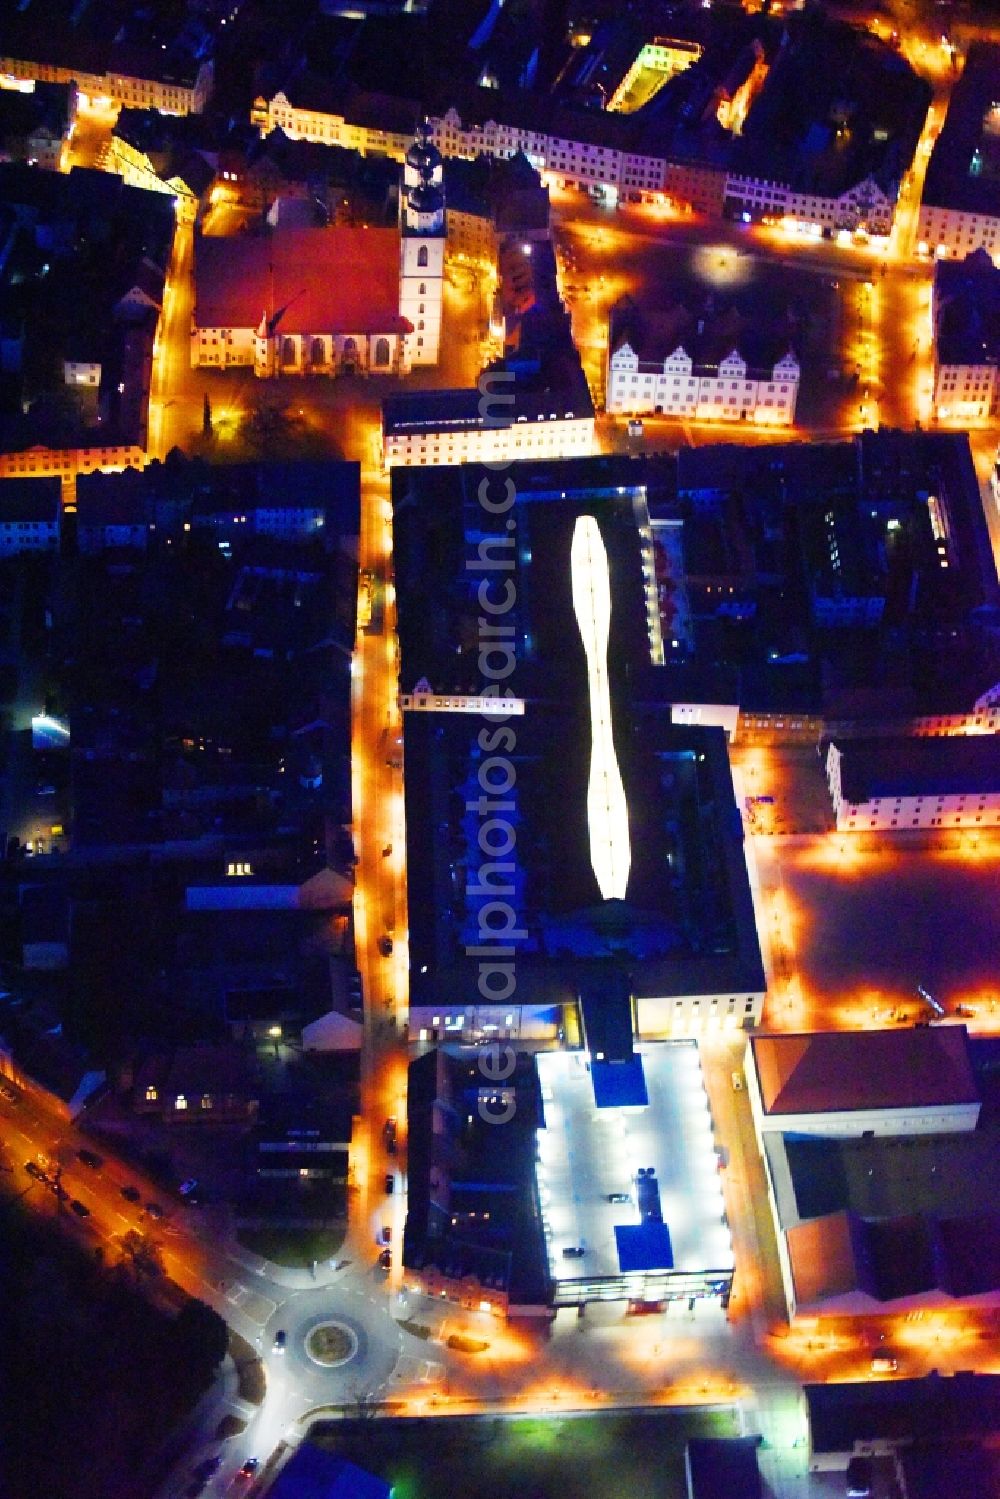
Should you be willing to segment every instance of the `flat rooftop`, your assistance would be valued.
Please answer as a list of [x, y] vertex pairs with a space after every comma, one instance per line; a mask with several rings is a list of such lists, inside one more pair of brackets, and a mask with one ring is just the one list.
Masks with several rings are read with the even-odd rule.
[[[649, 1101], [646, 1106], [597, 1107], [590, 1060], [584, 1051], [541, 1053], [536, 1058], [545, 1126], [538, 1132], [538, 1179], [550, 1273], [555, 1282], [618, 1277], [626, 1273], [669, 1268], [679, 1272], [731, 1271], [734, 1263], [730, 1233], [723, 1220], [723, 1201], [709, 1109], [697, 1047], [692, 1043], [658, 1043], [638, 1048]], [[654, 1170], [663, 1222], [641, 1218], [638, 1172]], [[582, 1257], [564, 1257], [563, 1250], [583, 1247]], [[610, 1194], [628, 1194], [625, 1202], [609, 1202]]]

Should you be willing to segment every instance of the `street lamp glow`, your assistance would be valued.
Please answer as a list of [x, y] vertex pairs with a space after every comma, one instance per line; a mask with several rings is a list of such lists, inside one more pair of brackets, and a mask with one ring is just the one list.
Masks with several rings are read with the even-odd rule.
[[571, 578], [574, 610], [587, 660], [592, 741], [587, 803], [592, 867], [604, 900], [625, 898], [631, 860], [627, 801], [614, 747], [607, 662], [611, 604], [607, 553], [595, 518], [583, 515], [576, 520], [571, 548]]

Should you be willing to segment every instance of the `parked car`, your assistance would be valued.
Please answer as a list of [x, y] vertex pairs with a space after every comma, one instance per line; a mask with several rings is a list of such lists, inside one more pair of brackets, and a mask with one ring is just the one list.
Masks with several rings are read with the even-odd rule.
[[386, 1149], [391, 1154], [395, 1154], [397, 1143], [397, 1119], [393, 1116], [387, 1118], [383, 1127], [383, 1137]]
[[3, 1079], [0, 1083], [0, 1096], [6, 1101], [10, 1103], [16, 1103], [18, 1098], [17, 1093], [13, 1086]]
[[238, 1471], [238, 1478], [245, 1480], [252, 1478], [258, 1470], [259, 1466], [259, 1458], [255, 1456], [251, 1456], [246, 1459]]
[[285, 1330], [281, 1329], [276, 1332], [273, 1343], [273, 1353], [280, 1355], [284, 1355], [286, 1351], [286, 1344], [287, 1338]]
[[145, 1213], [152, 1219], [156, 1221], [163, 1219], [164, 1215], [164, 1210], [157, 1202], [147, 1202], [145, 1205]]
[[392, 1265], [392, 1253], [391, 1248], [386, 1247], [380, 1253], [378, 1259], [378, 1264], [380, 1268], [387, 1271], [391, 1269]]
[[609, 1203], [618, 1204], [625, 1204], [631, 1202], [631, 1197], [629, 1193], [621, 1192], [609, 1193], [607, 1199]]
[[383, 1225], [381, 1229], [380, 1236], [377, 1242], [383, 1245], [387, 1245], [391, 1243], [392, 1234], [391, 1225]]
[[871, 1372], [877, 1375], [897, 1373], [899, 1367], [897, 1359], [890, 1354], [883, 1353], [872, 1358], [871, 1363]]
[[80, 1218], [86, 1218], [90, 1216], [90, 1209], [79, 1200], [73, 1199], [70, 1203], [71, 1210]]
[[378, 939], [378, 949], [381, 955], [387, 957], [391, 955], [393, 951], [393, 942], [391, 937], [387, 933]]
[[31, 1177], [37, 1180], [45, 1180], [45, 1174], [41, 1167], [32, 1159], [25, 1163], [24, 1168]]
[[95, 1170], [99, 1170], [103, 1164], [103, 1158], [98, 1154], [88, 1148], [83, 1148], [77, 1151], [77, 1157], [82, 1163]]
[[138, 1189], [131, 1185], [125, 1185], [120, 1190], [122, 1197], [131, 1203], [138, 1203], [141, 1199], [141, 1195]]
[[847, 1499], [869, 1499], [872, 1493], [873, 1477], [873, 1465], [871, 1459], [866, 1457], [853, 1457], [849, 1462], [846, 1474], [846, 1493]]
[[584, 1256], [586, 1252], [584, 1246], [572, 1246], [564, 1247], [561, 1255], [565, 1258], [579, 1258]]
[[385, 1194], [392, 1195], [394, 1191], [395, 1179], [395, 1174], [391, 1172], [385, 1174], [384, 1183]]

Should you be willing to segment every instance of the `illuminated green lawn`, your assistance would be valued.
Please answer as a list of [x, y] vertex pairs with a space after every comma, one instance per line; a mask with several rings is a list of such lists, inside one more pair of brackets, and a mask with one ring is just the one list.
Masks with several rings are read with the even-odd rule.
[[684, 1446], [691, 1436], [738, 1436], [736, 1417], [730, 1412], [679, 1413], [537, 1418], [376, 1419], [364, 1422], [332, 1422], [312, 1427], [310, 1440], [367, 1468], [393, 1485], [393, 1499], [484, 1499], [623, 1499], [684, 1499]]

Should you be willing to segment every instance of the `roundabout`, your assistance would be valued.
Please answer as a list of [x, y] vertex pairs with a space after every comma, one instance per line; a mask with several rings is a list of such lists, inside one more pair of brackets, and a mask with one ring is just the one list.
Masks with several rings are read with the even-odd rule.
[[301, 1291], [288, 1296], [270, 1320], [266, 1339], [273, 1340], [278, 1329], [286, 1331], [285, 1353], [268, 1359], [268, 1381], [304, 1407], [352, 1403], [362, 1395], [373, 1396], [386, 1387], [401, 1355], [402, 1334], [381, 1297], [375, 1294], [375, 1287], [362, 1281], [361, 1285]]
[[326, 1369], [339, 1368], [351, 1361], [357, 1353], [359, 1345], [357, 1333], [344, 1322], [332, 1319], [318, 1322], [306, 1335], [304, 1344], [306, 1355], [315, 1363]]

